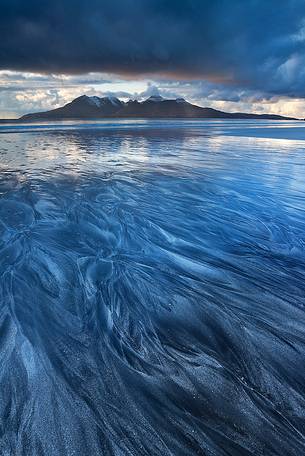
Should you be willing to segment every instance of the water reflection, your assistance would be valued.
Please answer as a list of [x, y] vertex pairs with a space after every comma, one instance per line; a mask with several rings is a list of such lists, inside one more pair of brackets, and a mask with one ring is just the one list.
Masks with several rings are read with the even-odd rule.
[[305, 334], [304, 316], [305, 232], [304, 144], [301, 140], [243, 137], [224, 134], [232, 130], [231, 122], [211, 123], [200, 128], [188, 123], [182, 128], [156, 128], [156, 122], [147, 123], [132, 128], [124, 123], [117, 128], [84, 128], [7, 131], [0, 138], [1, 168], [0, 180], [1, 368], [0, 408], [2, 437], [0, 446], [2, 454], [47, 455], [77, 454], [134, 455], [302, 455], [305, 449], [304, 432], [305, 391], [303, 374]]

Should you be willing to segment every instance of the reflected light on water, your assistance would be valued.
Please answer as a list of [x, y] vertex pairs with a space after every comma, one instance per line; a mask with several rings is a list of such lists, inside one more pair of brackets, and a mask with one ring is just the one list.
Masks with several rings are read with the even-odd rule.
[[173, 121], [109, 121], [92, 124], [0, 126], [0, 310], [0, 382], [1, 454], [32, 455], [220, 455], [270, 455], [294, 456], [305, 454], [304, 312], [305, 254], [305, 151], [300, 124], [275, 122]]

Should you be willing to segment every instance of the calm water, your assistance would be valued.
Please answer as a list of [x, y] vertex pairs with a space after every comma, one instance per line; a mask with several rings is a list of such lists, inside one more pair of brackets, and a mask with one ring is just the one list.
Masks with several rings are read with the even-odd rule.
[[70, 456], [113, 455], [117, 456], [266, 455], [300, 456], [305, 454], [305, 127], [302, 123], [232, 121], [198, 122], [121, 121], [87, 124], [0, 126], [0, 297], [0, 454], [6, 456]]

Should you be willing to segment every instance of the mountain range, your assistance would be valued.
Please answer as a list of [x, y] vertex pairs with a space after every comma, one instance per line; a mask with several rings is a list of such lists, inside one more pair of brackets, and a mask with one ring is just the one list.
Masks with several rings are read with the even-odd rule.
[[18, 122], [27, 122], [38, 121], [78, 119], [80, 120], [110, 118], [194, 118], [217, 119], [246, 119], [297, 120], [290, 117], [285, 117], [278, 115], [268, 114], [230, 113], [217, 110], [212, 108], [202, 107], [189, 103], [184, 98], [170, 99], [165, 99], [160, 96], [152, 96], [144, 101], [131, 100], [124, 102], [115, 97], [102, 97], [82, 95], [62, 107], [47, 111], [27, 114], [18, 119]]

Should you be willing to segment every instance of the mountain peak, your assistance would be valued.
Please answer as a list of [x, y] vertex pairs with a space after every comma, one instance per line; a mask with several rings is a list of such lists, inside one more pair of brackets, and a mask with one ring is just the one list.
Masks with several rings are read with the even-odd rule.
[[72, 103], [78, 101], [84, 101], [89, 99], [90, 98], [86, 95], [82, 95], [76, 98], [71, 101]]
[[94, 106], [100, 107], [102, 103], [102, 99], [96, 96], [89, 96], [91, 97], [87, 97], [88, 104], [89, 102], [92, 105], [96, 105]]
[[295, 120], [275, 115], [263, 115], [243, 113], [228, 113], [209, 108], [203, 108], [192, 104], [188, 102], [183, 98], [171, 99], [165, 99], [158, 95], [153, 95], [143, 102], [135, 100], [130, 100], [126, 103], [113, 96], [103, 97], [82, 95], [62, 107], [47, 111], [29, 114], [22, 117], [19, 121], [48, 120], [79, 119], [123, 118], [188, 118], [205, 119], [209, 118], [232, 119], [278, 119]]
[[121, 105], [124, 103], [121, 100], [114, 96], [107, 96], [109, 97], [104, 97], [101, 99], [111, 103], [112, 105], [117, 106]]
[[153, 95], [149, 97], [146, 101], [150, 101], [157, 102], [163, 101], [165, 99], [162, 96], [158, 95]]
[[113, 96], [103, 97], [93, 96], [83, 95], [79, 97], [75, 99], [74, 99], [72, 103], [81, 101], [86, 103], [92, 106], [95, 106], [99, 108], [107, 104], [110, 104], [114, 106], [119, 106], [123, 104], [119, 99]]

